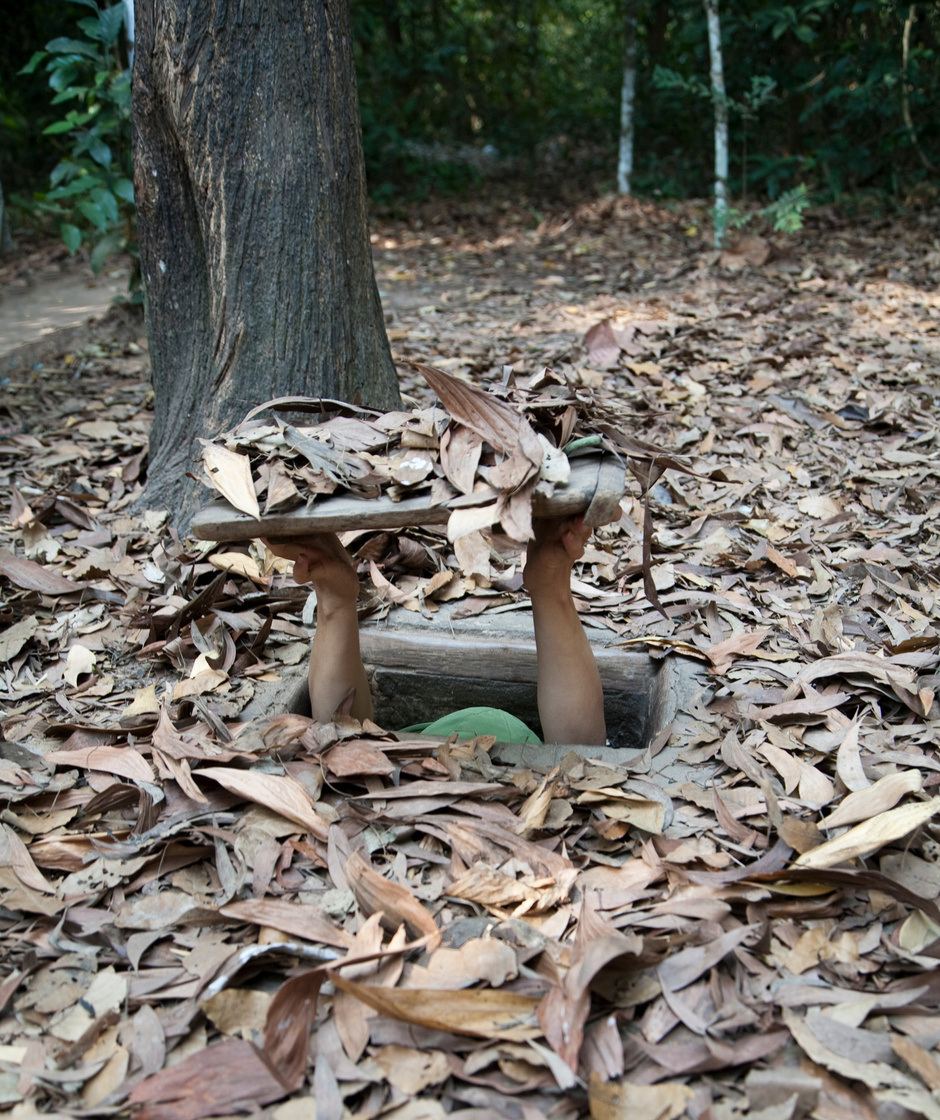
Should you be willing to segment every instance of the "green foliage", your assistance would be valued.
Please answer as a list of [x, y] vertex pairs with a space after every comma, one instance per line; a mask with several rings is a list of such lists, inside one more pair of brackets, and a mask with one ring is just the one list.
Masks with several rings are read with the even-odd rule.
[[[724, 100], [730, 112], [748, 120], [754, 119], [761, 108], [775, 98], [776, 80], [766, 75], [751, 76], [750, 87], [742, 93], [740, 99], [736, 100], [725, 93]], [[717, 95], [713, 89], [697, 76], [688, 77], [664, 66], [656, 66], [653, 75], [653, 84], [656, 89], [665, 90], [678, 90], [699, 98], [713, 101]]]
[[762, 220], [770, 224], [775, 232], [786, 233], [794, 233], [803, 228], [803, 211], [812, 203], [805, 183], [785, 192], [772, 202], [762, 208], [746, 213], [733, 209], [728, 210], [727, 225], [733, 228], [743, 228], [755, 220]]
[[41, 67], [47, 74], [54, 106], [69, 105], [64, 117], [45, 127], [44, 135], [64, 137], [68, 151], [51, 172], [49, 190], [35, 197], [35, 212], [56, 218], [63, 241], [73, 255], [85, 241], [91, 245], [90, 263], [95, 272], [100, 271], [109, 256], [126, 250], [136, 255], [136, 230], [132, 176], [130, 71], [122, 54], [121, 39], [125, 10], [122, 2], [101, 8], [92, 0], [79, 0], [95, 13], [77, 21], [82, 38], [58, 37], [47, 43], [45, 49], [35, 53], [20, 73], [31, 74]]
[[[373, 197], [388, 203], [440, 192], [465, 193], [497, 174], [512, 180], [534, 201], [575, 199], [612, 181], [616, 160], [623, 61], [625, 0], [353, 0], [352, 9], [367, 171]], [[940, 165], [940, 3], [917, 0], [905, 89], [901, 86], [901, 38], [911, 6], [907, 0], [721, 0], [724, 70], [731, 121], [729, 192], [771, 203], [804, 182], [814, 199], [845, 201], [864, 194], [893, 206], [928, 176], [900, 113], [905, 91], [920, 145], [934, 165]], [[9, 12], [0, 42], [0, 176], [8, 191], [29, 189], [56, 164], [63, 169], [42, 203], [57, 207], [68, 245], [98, 241], [117, 231], [133, 242], [129, 196], [130, 169], [127, 86], [121, 87], [121, 5], [105, 0], [20, 0]], [[707, 35], [702, 0], [638, 0], [634, 191], [668, 197], [706, 196], [711, 191], [713, 156]], [[32, 65], [34, 73], [15, 76], [29, 54], [19, 44], [35, 45], [52, 40]], [[37, 75], [52, 83], [52, 101], [37, 101]], [[54, 193], [86, 177], [76, 195]]]

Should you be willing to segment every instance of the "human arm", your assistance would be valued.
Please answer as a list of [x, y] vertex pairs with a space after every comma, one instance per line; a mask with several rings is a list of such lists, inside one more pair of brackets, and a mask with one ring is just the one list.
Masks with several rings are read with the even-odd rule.
[[358, 720], [371, 719], [373, 715], [372, 697], [360, 650], [357, 608], [359, 581], [351, 559], [337, 537], [330, 533], [319, 533], [303, 539], [277, 539], [264, 542], [274, 554], [294, 562], [294, 582], [312, 584], [317, 596], [316, 628], [309, 663], [308, 679], [312, 717], [321, 722], [327, 722], [351, 692], [355, 693], [350, 714]]
[[561, 520], [538, 519], [535, 524], [536, 537], [528, 545], [523, 581], [532, 601], [538, 668], [538, 705], [544, 740], [548, 742], [603, 745], [607, 742], [602, 688], [596, 662], [576, 609], [570, 587], [572, 566], [583, 554], [591, 529], [583, 524], [583, 516]]

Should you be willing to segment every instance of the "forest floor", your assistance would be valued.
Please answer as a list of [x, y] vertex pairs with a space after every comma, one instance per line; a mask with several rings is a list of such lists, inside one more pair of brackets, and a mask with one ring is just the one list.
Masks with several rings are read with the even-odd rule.
[[129, 272], [125, 261], [116, 262], [102, 275], [94, 276], [83, 257], [70, 257], [63, 243], [45, 235], [32, 233], [19, 236], [15, 251], [0, 262], [0, 366], [6, 366], [4, 359], [17, 349], [27, 345], [36, 347], [48, 342], [55, 344], [51, 336], [64, 329], [84, 327], [90, 320], [106, 313], [112, 300], [126, 291]]
[[[703, 205], [596, 202], [537, 219], [516, 205], [431, 204], [373, 226], [376, 269], [396, 358], [421, 360], [482, 384], [552, 366], [581, 401], [616, 417], [617, 427], [682, 459], [649, 489], [658, 611], [642, 590], [644, 498], [633, 483], [620, 522], [598, 532], [573, 585], [585, 623], [614, 642], [700, 663], [708, 683], [671, 728], [615, 765], [569, 756], [550, 773], [499, 766], [486, 739], [462, 745], [407, 741], [343, 718], [322, 726], [296, 715], [245, 724], [239, 716], [258, 688], [307, 656], [306, 597], [263, 551], [179, 540], [163, 511], [139, 511], [151, 402], [143, 328], [128, 311], [112, 311], [63, 352], [7, 371], [0, 399], [0, 589], [0, 960], [0, 1107], [21, 1120], [40, 1114], [109, 1115], [135, 1108], [148, 1120], [188, 1120], [258, 1111], [277, 1120], [566, 1118], [826, 1120], [940, 1120], [940, 827], [940, 702], [940, 477], [940, 215], [857, 221], [817, 212], [798, 235], [741, 238], [723, 255], [707, 248]], [[380, 610], [395, 602], [432, 614], [439, 599], [461, 595], [472, 612], [525, 603], [509, 568], [486, 580], [442, 573], [457, 563], [445, 539], [402, 533], [355, 541], [367, 593]], [[695, 776], [678, 784], [657, 774], [657, 754], [669, 743]], [[402, 366], [406, 406], [429, 404], [430, 393]]]

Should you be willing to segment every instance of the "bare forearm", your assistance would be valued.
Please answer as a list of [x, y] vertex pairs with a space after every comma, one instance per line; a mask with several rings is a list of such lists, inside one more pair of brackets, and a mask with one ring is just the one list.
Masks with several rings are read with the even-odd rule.
[[372, 698], [366, 673], [361, 658], [357, 616], [355, 603], [345, 603], [331, 610], [318, 607], [317, 625], [309, 664], [309, 688], [313, 719], [323, 722], [328, 721], [353, 689], [355, 694], [350, 714], [357, 719], [362, 720], [373, 716]]
[[536, 644], [538, 653], [538, 705], [544, 740], [548, 742], [593, 745], [605, 745], [606, 735], [602, 687], [596, 661], [569, 591], [566, 587], [551, 594], [533, 595], [532, 600]]

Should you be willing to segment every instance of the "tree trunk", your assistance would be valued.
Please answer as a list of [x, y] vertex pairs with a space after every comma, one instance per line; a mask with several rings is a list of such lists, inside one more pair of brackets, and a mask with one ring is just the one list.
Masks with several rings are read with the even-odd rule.
[[921, 146], [911, 116], [909, 98], [909, 63], [911, 30], [916, 18], [916, 4], [912, 3], [909, 7], [908, 14], [903, 27], [902, 44], [901, 90], [902, 100], [902, 117], [912, 143], [925, 170], [932, 172], [934, 168]]
[[124, 23], [129, 65], [133, 66], [135, 34], [135, 17], [134, 0], [124, 0], [124, 6], [125, 10]]
[[633, 167], [634, 139], [634, 108], [636, 73], [637, 0], [625, 0], [625, 35], [623, 79], [621, 95], [621, 106], [618, 172], [618, 192], [621, 196], [630, 194], [630, 183]]
[[9, 221], [5, 206], [2, 184], [0, 184], [0, 253], [6, 253], [12, 251], [14, 247], [9, 225]]
[[711, 68], [711, 84], [714, 109], [715, 185], [715, 236], [714, 243], [716, 248], [723, 247], [728, 217], [727, 190], [728, 168], [728, 106], [723, 75], [722, 50], [718, 0], [703, 0], [707, 19]]
[[324, 396], [381, 408], [399, 407], [400, 399], [371, 261], [361, 140], [347, 0], [273, 0], [263, 5], [231, 5], [225, 0], [138, 0], [134, 68], [135, 188], [156, 410], [145, 504], [174, 510], [176, 524], [186, 521], [203, 497], [184, 476], [193, 469], [194, 439], [231, 427], [255, 404], [280, 395]]

